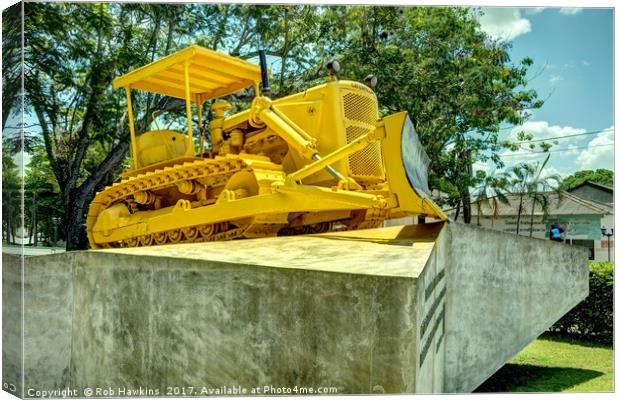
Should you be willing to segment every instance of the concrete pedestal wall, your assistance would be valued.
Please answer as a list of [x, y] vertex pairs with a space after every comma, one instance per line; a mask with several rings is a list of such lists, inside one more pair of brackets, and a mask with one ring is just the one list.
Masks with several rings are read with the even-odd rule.
[[471, 392], [515, 355], [588, 295], [588, 285], [587, 248], [575, 247], [542, 239], [535, 239], [452, 222], [441, 234], [437, 242], [436, 264], [445, 265], [447, 292], [445, 315], [446, 341], [444, 375], [444, 392]]
[[[77, 389], [80, 395], [85, 388], [150, 388], [165, 396], [169, 387], [282, 387], [334, 387], [341, 393], [470, 392], [534, 338], [587, 295], [587, 258], [586, 251], [558, 244], [454, 224], [433, 224], [352, 232], [213, 243], [67, 253], [26, 258], [22, 277], [19, 258], [3, 256], [3, 382], [15, 385], [15, 394], [27, 396], [37, 390]], [[22, 281], [24, 286], [24, 355], [20, 350], [20, 305]]]

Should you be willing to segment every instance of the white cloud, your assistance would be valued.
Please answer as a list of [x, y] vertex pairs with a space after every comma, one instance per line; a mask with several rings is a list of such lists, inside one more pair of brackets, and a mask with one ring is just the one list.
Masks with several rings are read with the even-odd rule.
[[549, 125], [548, 121], [528, 121], [523, 124], [512, 129], [510, 139], [517, 140], [517, 133], [523, 131], [527, 134], [531, 134], [533, 136], [532, 140], [551, 138], [551, 139], [570, 135], [585, 133], [586, 129], [575, 128], [568, 126]]
[[586, 60], [581, 60], [582, 67], [583, 66], [587, 66], [585, 67], [591, 66], [591, 62], [590, 62]]
[[530, 163], [535, 163], [533, 162], [544, 160], [547, 153], [541, 153], [538, 149], [529, 151], [522, 149], [515, 152], [508, 150], [506, 150], [499, 154], [502, 159], [506, 165], [508, 167], [523, 163], [523, 162]]
[[[558, 146], [553, 143], [554, 139], [573, 135], [577, 135], [587, 132], [583, 129], [566, 126], [551, 125], [546, 121], [528, 121], [523, 124], [512, 129], [509, 135], [506, 139], [517, 142], [517, 134], [522, 131], [528, 134], [532, 135], [532, 140], [549, 139], [544, 141], [553, 145], [551, 152], [555, 149], [571, 149], [567, 152], [551, 153], [541, 153], [541, 149], [538, 146], [534, 149], [529, 148], [530, 143], [526, 142], [521, 145], [521, 149], [514, 152], [509, 150], [505, 150], [499, 154], [506, 166], [505, 169], [508, 170], [514, 166], [524, 162], [529, 163], [543, 162], [546, 157], [551, 154], [548, 166], [547, 164], [545, 175], [551, 175], [556, 173], [565, 174], [559, 171], [572, 170], [575, 168], [567, 168], [566, 162], [561, 159], [567, 155], [570, 157], [575, 157], [581, 152], [575, 148], [580, 146], [573, 143], [579, 140], [581, 136], [576, 137], [559, 141]], [[536, 145], [540, 144], [540, 142], [532, 142]]]
[[[513, 167], [524, 162], [530, 164], [541, 163], [550, 155], [549, 161], [542, 176], [557, 174], [563, 177], [567, 176], [579, 170], [604, 168], [613, 170], [614, 142], [614, 126], [610, 127], [599, 133], [593, 138], [583, 135], [588, 130], [569, 126], [550, 125], [547, 121], [529, 121], [512, 129], [508, 135], [507, 140], [517, 141], [517, 133], [523, 131], [533, 136], [532, 140], [547, 139], [547, 143], [553, 144], [550, 153], [542, 153], [540, 148], [530, 149], [528, 142], [523, 143], [520, 149], [514, 152], [507, 149], [498, 154], [505, 164], [504, 171], [509, 171]], [[485, 163], [477, 162], [473, 165], [473, 170], [482, 170], [490, 174], [495, 168], [490, 160]], [[553, 142], [555, 138], [568, 137], [559, 141], [557, 145]], [[533, 142], [538, 145], [541, 142]]]
[[[547, 165], [542, 171], [541, 173], [541, 177], [544, 178], [551, 176], [560, 175], [558, 176], [562, 177], [562, 175], [555, 167]], [[542, 162], [541, 160], [541, 164], [544, 160], [544, 158]], [[554, 182], [549, 182], [552, 183]]]
[[550, 79], [549, 77], [549, 82], [553, 84], [563, 80], [565, 79], [562, 76], [558, 75], [551, 75]]
[[531, 31], [531, 25], [529, 20], [522, 17], [519, 9], [515, 8], [507, 8], [493, 7], [491, 8], [482, 8], [483, 14], [479, 19], [481, 29], [491, 37], [504, 41], [510, 41], [519, 36], [527, 33]]
[[569, 63], [565, 63], [563, 66], [564, 69], [573, 68], [575, 67], [575, 62], [576, 61], [572, 60]]
[[575, 161], [580, 170], [587, 169], [591, 169], [591, 170], [600, 168], [613, 169], [614, 132], [614, 128], [613, 126], [604, 130], [588, 143], [588, 147], [581, 152]]
[[583, 8], [578, 8], [572, 7], [570, 8], [560, 8], [559, 12], [564, 15], [573, 16], [580, 14], [583, 10]]
[[564, 151], [563, 150], [563, 155], [570, 156], [575, 156], [581, 153], [579, 151], [579, 146], [578, 146], [574, 144], [570, 144], [565, 148], [568, 150]]
[[533, 15], [538, 14], [547, 8], [545, 7], [527, 7], [522, 9], [524, 15]]

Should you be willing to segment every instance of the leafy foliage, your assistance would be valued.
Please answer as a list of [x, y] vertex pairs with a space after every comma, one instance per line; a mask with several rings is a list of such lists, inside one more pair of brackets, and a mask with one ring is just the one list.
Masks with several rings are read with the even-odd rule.
[[559, 321], [550, 328], [550, 331], [563, 334], [602, 341], [611, 344], [613, 340], [613, 291], [614, 279], [613, 277], [614, 267], [613, 263], [605, 262], [590, 262], [589, 293], [588, 297], [569, 312]]
[[578, 171], [571, 175], [563, 179], [563, 185], [567, 188], [572, 188], [581, 184], [586, 181], [589, 181], [601, 184], [609, 187], [613, 187], [614, 174], [613, 171], [605, 169], [599, 169], [595, 170], [586, 170]]
[[556, 174], [545, 176], [542, 175], [546, 165], [550, 158], [549, 154], [542, 163], [528, 164], [530, 163], [522, 163], [516, 166], [511, 169], [512, 177], [511, 181], [512, 193], [517, 195], [519, 200], [519, 205], [517, 213], [517, 221], [516, 234], [519, 234], [520, 229], [521, 217], [525, 210], [524, 205], [524, 200], [529, 199], [531, 204], [530, 215], [530, 238], [533, 234], [533, 223], [536, 206], [539, 206], [543, 212], [543, 218], [547, 217], [550, 204], [550, 198], [553, 193], [559, 202], [562, 197], [563, 189], [560, 176]]
[[17, 165], [13, 157], [14, 153], [7, 147], [3, 146], [2, 151], [2, 228], [3, 239], [10, 243], [14, 243], [16, 230], [19, 225], [21, 200], [21, 181]]
[[[109, 183], [122, 167], [128, 148], [128, 128], [126, 114], [120, 94], [112, 90], [110, 83], [114, 77], [169, 53], [175, 49], [174, 37], [188, 34], [184, 16], [178, 11], [188, 9], [154, 4], [138, 5], [134, 4], [74, 3], [27, 3], [25, 7], [25, 74], [26, 104], [39, 122], [46, 156], [40, 158], [41, 162], [47, 163], [58, 185], [68, 249], [84, 248], [86, 244], [83, 222], [87, 205], [94, 192]], [[143, 131], [149, 125], [153, 110], [165, 108], [169, 99], [143, 94], [136, 96], [135, 103], [147, 111], [138, 116], [137, 127]]]
[[474, 200], [477, 210], [477, 224], [480, 225], [480, 218], [483, 206], [485, 206], [492, 210], [492, 224], [499, 214], [500, 203], [506, 205], [510, 204], [509, 200], [507, 196], [510, 192], [510, 184], [509, 175], [504, 172], [499, 173], [495, 175], [488, 175], [482, 171], [477, 171], [478, 175], [478, 179], [481, 183], [474, 189]]
[[22, 17], [21, 8], [21, 3], [17, 3], [3, 10], [2, 16], [3, 20], [2, 29], [2, 59], [3, 63], [2, 74], [2, 130], [4, 131], [6, 122], [10, 114], [14, 112], [18, 105], [18, 100], [22, 82], [21, 77], [22, 72], [21, 65], [21, 59], [22, 55], [21, 46]]
[[445, 194], [444, 202], [452, 206], [462, 203], [465, 222], [469, 222], [469, 188], [477, 186], [484, 178], [471, 174], [471, 166], [474, 162], [492, 160], [498, 167], [504, 165], [496, 153], [508, 144], [498, 138], [501, 123], [520, 124], [529, 116], [529, 110], [542, 106], [534, 91], [525, 89], [527, 69], [534, 61], [527, 57], [517, 64], [511, 64], [508, 53], [509, 45], [492, 41], [478, 29], [478, 22], [473, 16], [474, 10], [463, 8], [439, 7], [356, 7], [348, 11], [336, 8], [333, 12], [340, 15], [330, 28], [334, 32], [332, 48], [342, 55], [343, 77], [357, 80], [371, 73], [377, 75], [379, 82], [376, 91], [384, 114], [405, 110], [409, 113], [431, 160], [429, 181], [430, 185]]
[[[27, 108], [40, 125], [42, 144], [35, 149], [42, 155], [36, 159], [54, 175], [69, 250], [86, 246], [84, 226], [86, 208], [94, 193], [113, 181], [127, 163], [128, 131], [123, 94], [111, 88], [110, 82], [115, 77], [193, 43], [252, 60], [258, 48], [267, 48], [272, 76], [272, 97], [279, 97], [323, 82], [325, 78], [324, 64], [335, 55], [343, 64], [342, 78], [359, 80], [371, 73], [379, 77], [377, 92], [383, 115], [398, 111], [408, 111], [431, 159], [430, 186], [446, 195], [440, 201], [451, 205], [462, 204], [466, 222], [470, 217], [470, 188], [480, 185], [486, 178], [471, 174], [472, 163], [491, 159], [501, 167], [497, 152], [510, 145], [498, 138], [501, 124], [518, 124], [528, 117], [529, 111], [542, 105], [535, 92], [526, 88], [526, 72], [533, 62], [529, 57], [513, 65], [508, 56], [509, 45], [492, 41], [479, 28], [474, 9], [454, 7], [402, 7], [212, 4], [65, 3], [25, 3], [25, 81]], [[142, 93], [134, 93], [138, 133], [148, 129], [155, 111], [176, 108], [168, 99]], [[247, 105], [247, 94], [228, 98], [237, 105], [235, 112]]]
[[55, 234], [60, 238], [66, 237], [66, 230], [65, 225], [58, 222], [63, 220], [64, 212], [60, 194], [60, 189], [46, 156], [43, 146], [40, 142], [33, 152], [25, 174], [24, 185], [24, 223], [28, 230], [32, 243], [36, 245], [40, 235], [46, 244], [52, 244]]

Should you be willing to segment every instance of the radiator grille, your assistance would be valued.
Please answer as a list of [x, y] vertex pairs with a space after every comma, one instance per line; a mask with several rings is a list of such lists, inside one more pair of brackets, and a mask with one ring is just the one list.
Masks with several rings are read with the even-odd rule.
[[373, 98], [350, 92], [345, 92], [343, 98], [344, 114], [346, 119], [367, 124], [374, 125], [378, 119], [376, 102]]
[[[359, 137], [373, 130], [378, 119], [378, 111], [377, 102], [373, 95], [345, 90], [343, 90], [343, 109], [345, 118], [344, 122], [347, 144]], [[353, 154], [348, 157], [349, 168], [351, 175], [355, 178], [363, 180], [366, 179], [374, 180], [384, 178], [383, 166], [380, 143], [376, 142]]]

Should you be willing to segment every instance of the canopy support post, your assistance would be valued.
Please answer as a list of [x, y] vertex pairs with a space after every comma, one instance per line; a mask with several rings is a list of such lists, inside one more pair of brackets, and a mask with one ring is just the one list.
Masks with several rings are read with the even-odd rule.
[[202, 111], [203, 105], [204, 103], [200, 95], [197, 95], [197, 107], [198, 111], [199, 131], [199, 156], [203, 158], [204, 148], [204, 127]]
[[192, 122], [191, 101], [191, 97], [189, 75], [189, 61], [185, 61], [183, 65], [184, 69], [185, 98], [186, 106], [187, 121], [188, 131], [188, 136], [187, 149], [186, 154], [193, 156], [195, 155], [194, 148], [193, 139]]
[[129, 85], [125, 87], [126, 99], [128, 112], [127, 117], [128, 115], [129, 128], [130, 132], [131, 148], [132, 164], [134, 169], [138, 170], [138, 159], [137, 146], [135, 134], [134, 120], [132, 103], [131, 98], [131, 88]]

